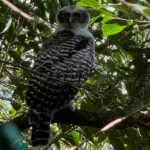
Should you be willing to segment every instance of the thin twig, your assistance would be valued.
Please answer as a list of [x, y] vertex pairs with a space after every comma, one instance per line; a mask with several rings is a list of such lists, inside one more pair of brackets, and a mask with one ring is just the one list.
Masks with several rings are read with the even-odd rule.
[[141, 24], [145, 24], [143, 25], [150, 23], [150, 21], [143, 21], [135, 20], [137, 21], [134, 20], [121, 18], [119, 17], [110, 17], [114, 19], [129, 21], [131, 22], [135, 22], [139, 24], [140, 23]]
[[[28, 15], [15, 6], [13, 4], [6, 0], [0, 0], [14, 10], [19, 13], [20, 11], [24, 13], [23, 14], [26, 14], [28, 17]], [[6, 55], [5, 53], [4, 60], [6, 60], [7, 59], [7, 55], [9, 51], [11, 44], [14, 34], [14, 33], [13, 31], [10, 41], [6, 50]], [[3, 62], [0, 69], [0, 77], [1, 75], [4, 64]], [[24, 20], [23, 18], [22, 25], [24, 21]], [[21, 14], [22, 16], [22, 13], [20, 13]], [[24, 17], [26, 18], [25, 15]], [[26, 2], [26, 1], [25, 0], [25, 2]], [[31, 17], [31, 16], [30, 15], [30, 17]], [[27, 17], [27, 19], [28, 19], [28, 18]], [[2, 45], [1, 44], [1, 46], [2, 46]], [[17, 10], [17, 11], [16, 11], [16, 10]], [[18, 11], [18, 10], [19, 10], [19, 11]]]
[[[13, 32], [9, 43], [7, 48], [6, 51], [4, 58], [5, 61], [7, 59], [7, 55], [9, 51], [11, 44], [14, 34], [14, 32]], [[0, 77], [1, 75], [4, 64], [3, 62], [0, 68]]]
[[150, 21], [150, 17], [146, 14], [140, 10], [135, 7], [135, 6], [131, 4], [126, 1], [122, 0], [117, 0], [120, 2], [124, 4], [130, 8], [134, 11], [140, 14], [144, 17], [149, 21]]
[[0, 60], [0, 62], [8, 64], [18, 68], [20, 68], [24, 70], [26, 70], [33, 73], [43, 76], [47, 77], [49, 79], [61, 82], [69, 84], [78, 89], [79, 89], [81, 88], [77, 87], [77, 85], [69, 82], [67, 81], [62, 80], [55, 78], [49, 76], [38, 72], [24, 67], [11, 63], [6, 61]]
[[0, 97], [0, 100], [8, 101], [13, 102], [18, 102], [14, 100], [9, 98]]
[[34, 18], [29, 15], [21, 10], [10, 2], [6, 0], [1, 0], [1, 1], [13, 10], [21, 15], [29, 20], [34, 21]]

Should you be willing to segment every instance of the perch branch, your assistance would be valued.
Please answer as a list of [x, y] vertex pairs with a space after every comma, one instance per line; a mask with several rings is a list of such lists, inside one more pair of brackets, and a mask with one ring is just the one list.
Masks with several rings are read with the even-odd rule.
[[[111, 114], [113, 113], [102, 114], [93, 112], [89, 112], [81, 110], [76, 110], [74, 113], [72, 112], [68, 109], [64, 109], [59, 111], [54, 114], [54, 118], [52, 122], [53, 123], [58, 123], [71, 124], [75, 124], [81, 126], [86, 126], [91, 127], [102, 128], [114, 120], [121, 117], [122, 116], [124, 116], [124, 114]], [[140, 114], [137, 119], [133, 119], [132, 117], [124, 120], [118, 124], [115, 125], [111, 128], [120, 129], [124, 129], [128, 127], [133, 126], [136, 124], [140, 126], [144, 126], [143, 123], [147, 123], [150, 122], [150, 113], [146, 113], [148, 114]], [[22, 130], [26, 129], [32, 126], [28, 124], [28, 118], [30, 115], [30, 113], [28, 113], [28, 114], [17, 117], [16, 118], [9, 121], [14, 123]], [[142, 120], [142, 124], [141, 122]]]

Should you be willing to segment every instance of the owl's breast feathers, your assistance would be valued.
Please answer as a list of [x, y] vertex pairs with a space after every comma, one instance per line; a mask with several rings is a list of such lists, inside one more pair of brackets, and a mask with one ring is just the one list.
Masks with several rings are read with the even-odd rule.
[[[48, 112], [53, 111], [59, 109], [71, 101], [77, 93], [79, 89], [74, 87], [73, 84], [80, 88], [87, 79], [93, 67], [94, 59], [93, 39], [89, 38], [86, 38], [82, 36], [75, 36], [72, 32], [68, 31], [63, 31], [53, 36], [45, 42], [43, 46], [39, 52], [33, 69], [38, 72], [47, 75], [51, 78], [32, 73], [29, 80], [29, 84], [28, 89], [26, 95], [27, 104], [33, 109], [39, 112], [47, 111]], [[61, 80], [59, 81], [51, 80], [54, 78]], [[61, 81], [65, 81], [69, 83], [60, 82]]]

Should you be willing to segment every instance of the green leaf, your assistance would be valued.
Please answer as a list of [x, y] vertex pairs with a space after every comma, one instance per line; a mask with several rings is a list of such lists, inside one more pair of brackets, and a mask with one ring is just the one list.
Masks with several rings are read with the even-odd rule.
[[130, 127], [126, 129], [126, 135], [134, 140], [142, 138], [141, 137], [139, 133], [138, 130], [132, 127]]
[[51, 33], [51, 28], [49, 24], [39, 23], [38, 22], [37, 27], [41, 33], [42, 31], [46, 37], [50, 37]]
[[135, 141], [137, 142], [137, 145], [139, 145], [143, 147], [145, 147], [149, 149], [150, 149], [150, 141], [149, 143], [150, 138], [146, 139], [143, 139]]
[[7, 12], [8, 7], [5, 5], [4, 4], [1, 0], [0, 3], [0, 9], [2, 9], [2, 12]]
[[12, 21], [12, 18], [10, 18], [6, 25], [6, 27], [2, 30], [4, 31], [0, 32], [0, 34], [1, 34], [7, 31], [11, 25]]
[[95, 47], [95, 51], [99, 53], [102, 53], [105, 49], [106, 51], [106, 49], [108, 45], [107, 43], [103, 43]]
[[38, 17], [42, 18], [42, 19], [47, 21], [47, 18], [45, 17], [45, 13], [43, 14], [39, 8], [34, 9], [36, 10], [31, 10], [32, 17], [33, 16]]
[[128, 54], [127, 57], [128, 60], [131, 61], [133, 60], [133, 58], [131, 54]]
[[71, 127], [70, 126], [70, 125], [65, 124], [61, 124], [61, 128], [64, 133], [68, 131], [68, 129], [69, 131]]
[[5, 103], [1, 102], [0, 101], [0, 105], [2, 105], [4, 109], [9, 110], [9, 108]]
[[130, 15], [131, 17], [133, 13], [133, 12], [131, 8], [123, 4], [109, 4], [109, 6], [114, 8], [119, 11], [123, 12]]
[[150, 16], [150, 9], [144, 9], [143, 12]]
[[28, 31], [27, 33], [29, 37], [34, 38], [38, 35], [37, 34], [34, 30], [34, 32], [32, 31]]
[[125, 150], [141, 150], [139, 145], [138, 147], [137, 145], [133, 139], [127, 138], [123, 138], [123, 142], [125, 143]]
[[88, 6], [90, 5], [82, 2], [77, 2], [77, 6]]
[[40, 0], [33, 0], [36, 7], [37, 5], [40, 10], [43, 16], [45, 16], [45, 8], [43, 2]]
[[88, 138], [89, 137], [94, 134], [98, 132], [100, 129], [96, 128], [88, 127], [81, 127], [82, 131], [83, 134], [84, 132], [84, 136]]
[[18, 40], [21, 42], [25, 42], [26, 36], [27, 35], [23, 34], [18, 36]]
[[[85, 98], [85, 99], [81, 104], [81, 109], [89, 111], [97, 112], [98, 110], [98, 108], [93, 104], [96, 104], [92, 102], [91, 99], [87, 98]], [[91, 108], [91, 106], [92, 106], [92, 107]]]
[[124, 145], [120, 137], [119, 136], [119, 131], [115, 130], [111, 130], [104, 132], [109, 135], [110, 144], [112, 144], [115, 150], [124, 150]]
[[9, 112], [9, 116], [10, 114], [13, 118], [15, 116], [16, 112], [15, 110], [10, 110]]
[[4, 31], [3, 30], [5, 27], [5, 23], [1, 21], [0, 22], [0, 31]]
[[76, 0], [69, 0], [70, 5], [76, 5]]
[[141, 126], [139, 127], [140, 133], [144, 138], [150, 138], [150, 133], [147, 131], [149, 130], [144, 127]]
[[30, 67], [31, 63], [30, 61], [23, 61], [22, 63], [21, 61], [21, 66], [28, 68]]
[[[69, 145], [71, 144], [72, 145], [75, 146], [76, 145], [76, 143], [74, 139], [71, 135], [67, 135], [64, 138], [67, 142], [70, 142], [68, 143]], [[70, 143], [70, 144], [69, 143]]]
[[98, 9], [91, 8], [90, 11], [94, 11], [101, 12], [101, 15], [110, 16], [115, 16], [115, 14], [109, 11], [104, 8], [96, 8]]
[[[111, 35], [107, 38], [109, 39], [108, 43], [111, 45], [115, 44], [116, 45], [121, 45], [128, 42], [129, 41], [130, 41], [131, 36], [132, 38], [132, 32], [128, 32], [128, 33], [127, 35], [125, 31], [123, 31], [116, 34], [112, 35]], [[127, 50], [127, 48], [124, 49]]]
[[103, 22], [106, 24], [112, 24], [117, 23], [119, 25], [124, 26], [122, 25], [126, 26], [131, 25], [134, 23], [131, 21], [126, 20], [112, 19], [113, 18], [106, 16], [108, 17], [104, 17]]
[[11, 57], [13, 57], [14, 61], [14, 63], [20, 63], [21, 60], [20, 55], [18, 52], [19, 51], [13, 51], [9, 50], [9, 52], [8, 52]]
[[110, 20], [112, 20], [112, 17], [106, 15], [103, 19], [103, 23], [105, 23]]
[[26, 43], [21, 43], [24, 47], [25, 48], [23, 52], [26, 52], [30, 50], [30, 45]]
[[115, 70], [116, 64], [114, 63], [115, 62], [109, 59], [108, 61], [107, 59], [107, 63], [108, 67], [112, 73], [116, 71]]
[[[3, 16], [3, 18], [6, 18], [9, 14], [11, 10], [9, 7]], [[5, 5], [1, 6], [4, 7], [4, 6]]]
[[69, 133], [74, 139], [77, 146], [79, 143], [79, 136], [78, 132], [74, 131], [73, 131]]
[[94, 22], [102, 16], [101, 13], [100, 15], [92, 18], [92, 22]]
[[99, 39], [100, 40], [102, 40], [103, 39], [102, 32], [101, 30], [95, 30], [93, 31], [92, 32], [93, 36]]
[[24, 21], [24, 26], [28, 28], [29, 31], [34, 32], [35, 32], [33, 28], [33, 24], [25, 20]]
[[[100, 5], [96, 0], [81, 0], [81, 2], [77, 2], [77, 6], [89, 6], [94, 8], [98, 8]], [[88, 4], [86, 5], [86, 4]], [[82, 2], [82, 3], [81, 3]], [[83, 4], [83, 5], [82, 5]]]
[[56, 0], [52, 0], [52, 2], [51, 3], [47, 3], [47, 7], [49, 11], [50, 15], [50, 19], [49, 17], [51, 24], [52, 22], [52, 24], [56, 22], [56, 13], [57, 15], [59, 5], [57, 1]]
[[61, 145], [59, 141], [56, 141], [55, 144], [56, 145], [58, 149], [55, 150], [60, 150], [61, 149]]
[[68, 0], [59, 0], [59, 2], [62, 8], [63, 7], [70, 5]]
[[106, 137], [106, 135], [102, 132], [101, 131], [98, 137], [98, 142], [101, 143]]
[[11, 104], [12, 106], [15, 110], [19, 110], [21, 108], [21, 104], [16, 102], [12, 102]]
[[43, 4], [44, 3], [50, 3], [52, 1], [50, 0], [41, 0]]
[[38, 45], [38, 42], [34, 42], [30, 41], [29, 44], [31, 47], [31, 49], [32, 47], [37, 54], [39, 50], [40, 49]]
[[116, 23], [112, 24], [104, 24], [102, 28], [102, 29], [104, 36], [112, 35], [120, 32], [125, 28], [128, 26], [121, 26]]
[[16, 89], [15, 90], [13, 94], [13, 96], [17, 96], [15, 95], [19, 96], [22, 101], [24, 101], [24, 96], [23, 91], [20, 86]]

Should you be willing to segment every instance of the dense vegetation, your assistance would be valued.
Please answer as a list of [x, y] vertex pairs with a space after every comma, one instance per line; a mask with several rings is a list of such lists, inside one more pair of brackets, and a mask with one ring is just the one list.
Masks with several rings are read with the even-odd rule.
[[[93, 0], [14, 0], [8, 0], [21, 10], [34, 18], [34, 20], [30, 20], [22, 16], [20, 12], [18, 13], [0, 1], [0, 90], [0, 124], [13, 120], [16, 126], [4, 124], [4, 128], [8, 131], [17, 127], [21, 129], [21, 136], [17, 130], [12, 140], [8, 141], [4, 139], [4, 143], [9, 141], [9, 149], [14, 149], [17, 138], [22, 141], [17, 144], [24, 149], [32, 149], [30, 139], [31, 131], [28, 124], [29, 109], [25, 102], [24, 96], [28, 83], [29, 74], [32, 67], [38, 51], [45, 40], [49, 37], [56, 27], [55, 18], [58, 9], [67, 5], [76, 5], [85, 7], [89, 12], [91, 16], [91, 20], [89, 30], [94, 36], [96, 45], [95, 52], [95, 67], [89, 78], [75, 98], [76, 111], [73, 113], [68, 110], [63, 110], [55, 114], [54, 120], [51, 126], [51, 145], [49, 149], [61, 149], [79, 145], [83, 149], [99, 150], [103, 149], [116, 150], [146, 150], [150, 149], [150, 135], [149, 131], [150, 113], [148, 106], [143, 108], [143, 106], [150, 103], [150, 24], [150, 0], [136, 1], [128, 1], [131, 3], [121, 0], [103, 0], [99, 1]], [[103, 127], [115, 119], [126, 116], [127, 115], [131, 116], [105, 132], [97, 132]], [[7, 133], [10, 138], [13, 135]], [[53, 137], [59, 133], [59, 136]], [[136, 113], [132, 113], [142, 109]], [[23, 141], [25, 144], [21, 144]], [[2, 140], [0, 140], [1, 145]]]

